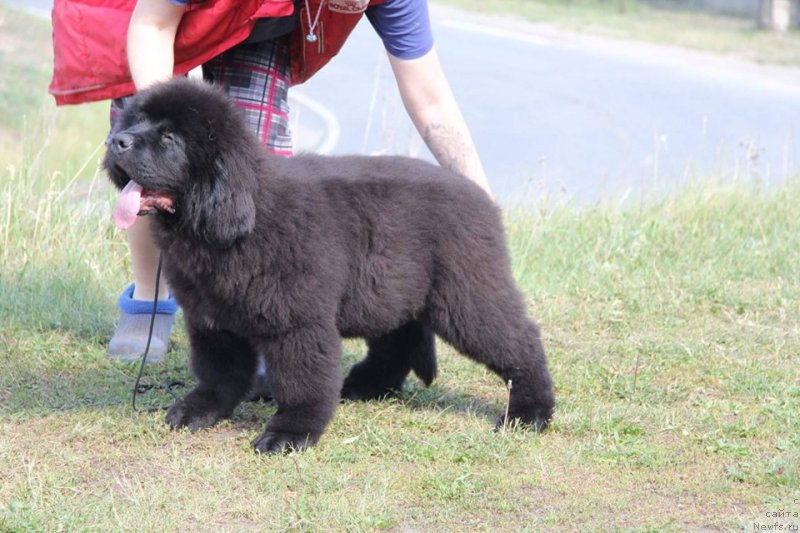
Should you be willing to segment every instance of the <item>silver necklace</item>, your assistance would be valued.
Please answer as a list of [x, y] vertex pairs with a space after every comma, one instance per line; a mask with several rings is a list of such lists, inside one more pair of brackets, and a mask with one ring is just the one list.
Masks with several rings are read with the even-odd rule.
[[319, 21], [322, 9], [324, 4], [324, 0], [320, 0], [319, 6], [313, 24], [311, 20], [310, 7], [309, 0], [305, 0], [306, 13], [309, 27], [309, 33], [305, 36], [307, 42], [312, 43], [316, 42], [318, 38], [315, 32], [315, 29]]

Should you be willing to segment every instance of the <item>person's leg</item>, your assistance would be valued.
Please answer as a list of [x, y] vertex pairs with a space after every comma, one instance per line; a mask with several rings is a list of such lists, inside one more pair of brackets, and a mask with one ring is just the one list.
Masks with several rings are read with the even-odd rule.
[[[289, 56], [288, 39], [277, 39], [256, 43], [239, 45], [211, 60], [203, 66], [203, 76], [206, 81], [221, 86], [245, 113], [248, 126], [257, 136], [266, 151], [280, 155], [292, 156], [292, 141], [289, 123], [288, 89], [290, 85], [289, 74]], [[252, 399], [272, 397], [267, 383], [267, 369], [263, 353], [258, 361]]]
[[[204, 78], [223, 87], [246, 113], [248, 122], [266, 150], [281, 155], [292, 156], [292, 145], [289, 127], [289, 107], [288, 103], [289, 69], [288, 38], [237, 46], [213, 59], [203, 67]], [[116, 360], [135, 360], [143, 353], [147, 342], [153, 298], [155, 294], [158, 250], [151, 238], [148, 219], [142, 216], [127, 232], [133, 272], [133, 290], [129, 286], [120, 297], [120, 315], [115, 332], [109, 344], [108, 355]], [[149, 363], [161, 360], [167, 351], [177, 305], [170, 298], [170, 290], [163, 277], [159, 285], [159, 306], [148, 356]], [[124, 98], [112, 102], [110, 117], [112, 127], [125, 102]], [[259, 383], [265, 384], [265, 366], [262, 360], [259, 365]], [[268, 395], [267, 389], [262, 389], [262, 395]]]
[[292, 156], [292, 140], [289, 125], [289, 114], [288, 91], [290, 85], [289, 74], [289, 54], [288, 39], [283, 38], [256, 43], [241, 44], [222, 54], [203, 65], [203, 76], [206, 81], [221, 86], [244, 112], [249, 128], [256, 134], [264, 149], [272, 153], [287, 156]]
[[[150, 228], [150, 219], [146, 217], [140, 217], [137, 221], [126, 233], [128, 244], [131, 251], [131, 259], [133, 275], [135, 283], [134, 299], [152, 301], [155, 296], [157, 279], [156, 279], [159, 251], [152, 239]], [[161, 301], [169, 299], [170, 289], [168, 283], [162, 276], [158, 283], [158, 296]]]
[[[140, 358], [147, 344], [152, 308], [152, 302], [156, 292], [156, 276], [159, 257], [159, 252], [151, 237], [148, 218], [140, 217], [132, 227], [127, 230], [127, 239], [130, 252], [133, 274], [133, 284], [125, 289], [119, 299], [120, 314], [114, 334], [109, 343], [107, 353], [113, 360], [130, 361]], [[148, 356], [148, 362], [159, 362], [166, 354], [177, 308], [175, 301], [171, 298], [169, 286], [162, 276], [158, 289], [159, 299]], [[112, 101], [110, 116], [112, 130], [119, 113], [125, 104], [125, 98]]]

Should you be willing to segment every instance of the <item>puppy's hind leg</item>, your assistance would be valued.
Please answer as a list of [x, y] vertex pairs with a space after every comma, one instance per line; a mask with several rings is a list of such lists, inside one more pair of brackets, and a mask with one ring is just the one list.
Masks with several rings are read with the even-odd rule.
[[[431, 318], [434, 331], [463, 354], [485, 365], [501, 377], [504, 383], [512, 380], [512, 386], [509, 409], [509, 421], [517, 420], [537, 431], [545, 430], [551, 419], [555, 401], [552, 380], [550, 376], [538, 326], [526, 317], [522, 295], [510, 282], [505, 284], [496, 280], [493, 289], [491, 284], [461, 288], [456, 299], [458, 307], [451, 303], [452, 294], [440, 293], [432, 299]], [[502, 416], [497, 423], [499, 427], [505, 421]]]
[[167, 412], [166, 421], [173, 429], [186, 427], [193, 431], [210, 426], [231, 415], [233, 410], [244, 398], [250, 389], [256, 364], [256, 352], [247, 340], [230, 332], [213, 330], [194, 326], [187, 320], [189, 337], [192, 351], [191, 358], [192, 370], [198, 381], [198, 385], [182, 399], [170, 407]]
[[435, 377], [437, 370], [434, 335], [427, 324], [419, 321], [410, 321], [402, 326], [382, 336], [367, 340], [368, 350], [366, 358], [353, 366], [345, 380], [341, 393], [341, 398], [353, 400], [367, 400], [381, 398], [399, 391], [411, 369], [426, 385], [430, 385]]
[[340, 364], [341, 356], [341, 340], [336, 327], [332, 324], [328, 326], [316, 325], [302, 328], [264, 342], [261, 348], [266, 357], [269, 370], [267, 380], [279, 409], [268, 422], [264, 432], [251, 443], [259, 453], [280, 453], [293, 450], [301, 450], [316, 444], [330, 420], [339, 401], [339, 393], [342, 383]]

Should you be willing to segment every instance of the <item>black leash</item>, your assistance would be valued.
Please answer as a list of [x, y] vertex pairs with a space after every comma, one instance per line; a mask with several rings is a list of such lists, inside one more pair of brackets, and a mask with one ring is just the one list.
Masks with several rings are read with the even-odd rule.
[[[174, 392], [174, 389], [185, 387], [185, 383], [180, 380], [174, 380], [170, 382], [159, 385], [140, 383], [143, 373], [149, 351], [153, 333], [155, 318], [157, 313], [158, 295], [162, 265], [162, 255], [159, 253], [159, 258], [156, 276], [156, 284], [150, 323], [147, 341], [133, 389], [132, 400], [132, 408], [134, 412], [141, 412], [136, 405], [136, 397], [149, 391], [155, 389], [163, 390], [171, 396], [175, 401], [179, 401], [180, 397]], [[152, 407], [142, 411], [149, 413], [167, 409], [167, 406], [161, 407]]]

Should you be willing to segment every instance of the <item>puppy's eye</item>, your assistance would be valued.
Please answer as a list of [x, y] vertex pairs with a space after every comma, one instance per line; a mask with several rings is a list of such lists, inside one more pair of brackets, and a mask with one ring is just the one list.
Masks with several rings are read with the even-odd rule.
[[166, 144], [170, 144], [174, 142], [174, 137], [172, 133], [168, 132], [163, 132], [161, 135], [162, 142]]

